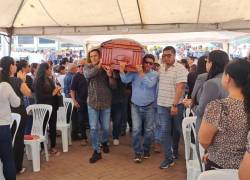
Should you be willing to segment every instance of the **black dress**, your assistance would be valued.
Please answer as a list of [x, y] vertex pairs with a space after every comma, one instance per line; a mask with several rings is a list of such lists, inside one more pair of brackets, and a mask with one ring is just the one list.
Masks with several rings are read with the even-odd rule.
[[[44, 79], [39, 79], [35, 80], [34, 85], [34, 90], [37, 102], [37, 104], [47, 104], [52, 106], [52, 112], [51, 116], [49, 120], [49, 134], [51, 146], [49, 147], [54, 148], [56, 145], [56, 131], [57, 115], [58, 105], [59, 107], [58, 100], [58, 96], [53, 96], [52, 93], [55, 88], [55, 85], [53, 80], [48, 78]], [[47, 122], [47, 118], [44, 120], [46, 120], [43, 126], [44, 130]]]
[[13, 113], [17, 113], [21, 115], [21, 119], [19, 127], [16, 134], [16, 138], [14, 144], [14, 149], [13, 147], [15, 161], [16, 167], [16, 171], [19, 172], [22, 170], [23, 159], [24, 153], [24, 138], [25, 128], [26, 124], [27, 116], [26, 110], [24, 105], [23, 96], [22, 92], [20, 90], [22, 82], [22, 80], [16, 77], [11, 77], [10, 79], [10, 83], [15, 92], [19, 97], [21, 100], [21, 104], [19, 107], [15, 108], [11, 108], [11, 110]]

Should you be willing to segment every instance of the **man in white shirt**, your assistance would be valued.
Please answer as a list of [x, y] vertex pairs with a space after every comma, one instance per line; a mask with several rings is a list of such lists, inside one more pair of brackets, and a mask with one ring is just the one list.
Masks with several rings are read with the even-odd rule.
[[167, 168], [170, 166], [174, 165], [174, 159], [178, 159], [178, 145], [181, 133], [182, 133], [182, 123], [184, 107], [182, 103], [184, 96], [185, 89], [185, 85], [187, 81], [187, 77], [188, 73], [184, 66], [180, 64], [176, 61], [176, 51], [173, 46], [168, 46], [163, 49], [163, 53], [162, 57], [163, 61], [163, 66], [160, 70], [159, 87], [157, 103], [158, 107], [158, 113], [162, 131], [162, 137], [165, 154], [165, 160], [161, 163], [160, 168], [163, 169]]

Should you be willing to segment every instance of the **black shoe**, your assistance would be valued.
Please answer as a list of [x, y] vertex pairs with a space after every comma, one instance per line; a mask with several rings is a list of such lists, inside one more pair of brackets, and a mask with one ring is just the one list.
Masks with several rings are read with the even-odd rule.
[[126, 134], [126, 130], [122, 130], [120, 134], [120, 136], [125, 136]]
[[109, 148], [109, 144], [108, 146], [107, 142], [103, 143], [102, 144], [102, 149], [104, 153], [109, 153], [110, 152]]
[[174, 150], [173, 153], [173, 159], [176, 160], [180, 157], [179, 156], [178, 150]]
[[180, 157], [179, 156], [178, 154], [173, 154], [173, 159], [176, 160]]
[[143, 158], [146, 159], [150, 158], [150, 152], [146, 151], [144, 151], [144, 155]]
[[134, 162], [137, 163], [141, 163], [142, 161], [142, 155], [140, 154], [135, 154]]
[[160, 168], [161, 169], [166, 169], [170, 167], [174, 166], [175, 163], [174, 163], [173, 159], [169, 159], [171, 160], [165, 160], [161, 163]]
[[90, 163], [94, 163], [101, 159], [102, 159], [102, 157], [101, 153], [99, 153], [96, 151], [95, 150], [92, 156], [89, 160]]

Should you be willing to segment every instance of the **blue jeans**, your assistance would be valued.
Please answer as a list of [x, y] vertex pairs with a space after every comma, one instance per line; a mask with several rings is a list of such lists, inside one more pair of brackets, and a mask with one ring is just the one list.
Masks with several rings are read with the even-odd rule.
[[[133, 123], [132, 126], [133, 131], [132, 132], [132, 141], [133, 147], [135, 154], [141, 154], [144, 152], [149, 152], [153, 137], [154, 129], [154, 111], [153, 104], [148, 106], [138, 106], [134, 104], [131, 104], [132, 123]], [[144, 123], [144, 141], [143, 146], [142, 148], [141, 141], [142, 123]]]
[[171, 116], [170, 112], [171, 108], [170, 107], [166, 107], [158, 106], [158, 113], [161, 127], [162, 135], [162, 140], [164, 148], [165, 158], [165, 160], [172, 160], [173, 156], [173, 152], [176, 156], [178, 153], [178, 146], [180, 138], [182, 131], [182, 124], [184, 107], [183, 104], [180, 104], [176, 107], [178, 107], [178, 113], [175, 117]]
[[3, 173], [6, 180], [16, 180], [16, 171], [14, 157], [12, 146], [12, 139], [10, 127], [9, 125], [4, 125], [6, 126], [0, 126], [0, 158], [3, 164]]
[[109, 138], [109, 130], [110, 118], [111, 110], [110, 108], [101, 110], [97, 110], [89, 106], [88, 105], [88, 109], [90, 128], [90, 135], [92, 144], [92, 148], [96, 151], [99, 152], [101, 151], [100, 146], [99, 131], [98, 133], [99, 127], [99, 122], [102, 131], [102, 135], [101, 139], [102, 143], [104, 143], [108, 142]]
[[162, 140], [161, 135], [161, 127], [158, 114], [157, 109], [157, 107], [154, 107], [154, 123], [155, 121], [154, 128], [154, 141], [155, 143], [159, 143], [160, 144]]
[[124, 105], [123, 103], [120, 103], [116, 104], [112, 104], [111, 109], [111, 116], [113, 123], [113, 130], [112, 135], [113, 133], [113, 139], [119, 139], [119, 136], [121, 132], [122, 123], [123, 109]]

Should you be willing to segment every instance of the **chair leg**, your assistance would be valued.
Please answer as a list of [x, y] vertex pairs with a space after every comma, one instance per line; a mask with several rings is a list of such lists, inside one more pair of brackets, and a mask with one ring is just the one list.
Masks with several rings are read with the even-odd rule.
[[44, 144], [44, 148], [46, 161], [49, 161], [49, 159], [48, 146], [46, 140], [42, 143]]
[[69, 128], [65, 127], [60, 130], [62, 130], [61, 133], [62, 131], [61, 137], [62, 135], [62, 140], [63, 152], [68, 152], [68, 139], [69, 141], [68, 136], [68, 129]]
[[33, 167], [33, 171], [36, 172], [40, 171], [40, 142], [35, 142], [31, 144], [31, 151], [32, 161]]
[[25, 150], [27, 157], [28, 160], [32, 160], [31, 151], [31, 145], [30, 144], [26, 144], [25, 146]]
[[72, 145], [71, 130], [70, 126], [68, 129], [67, 127], [68, 135], [68, 139], [69, 145]]

